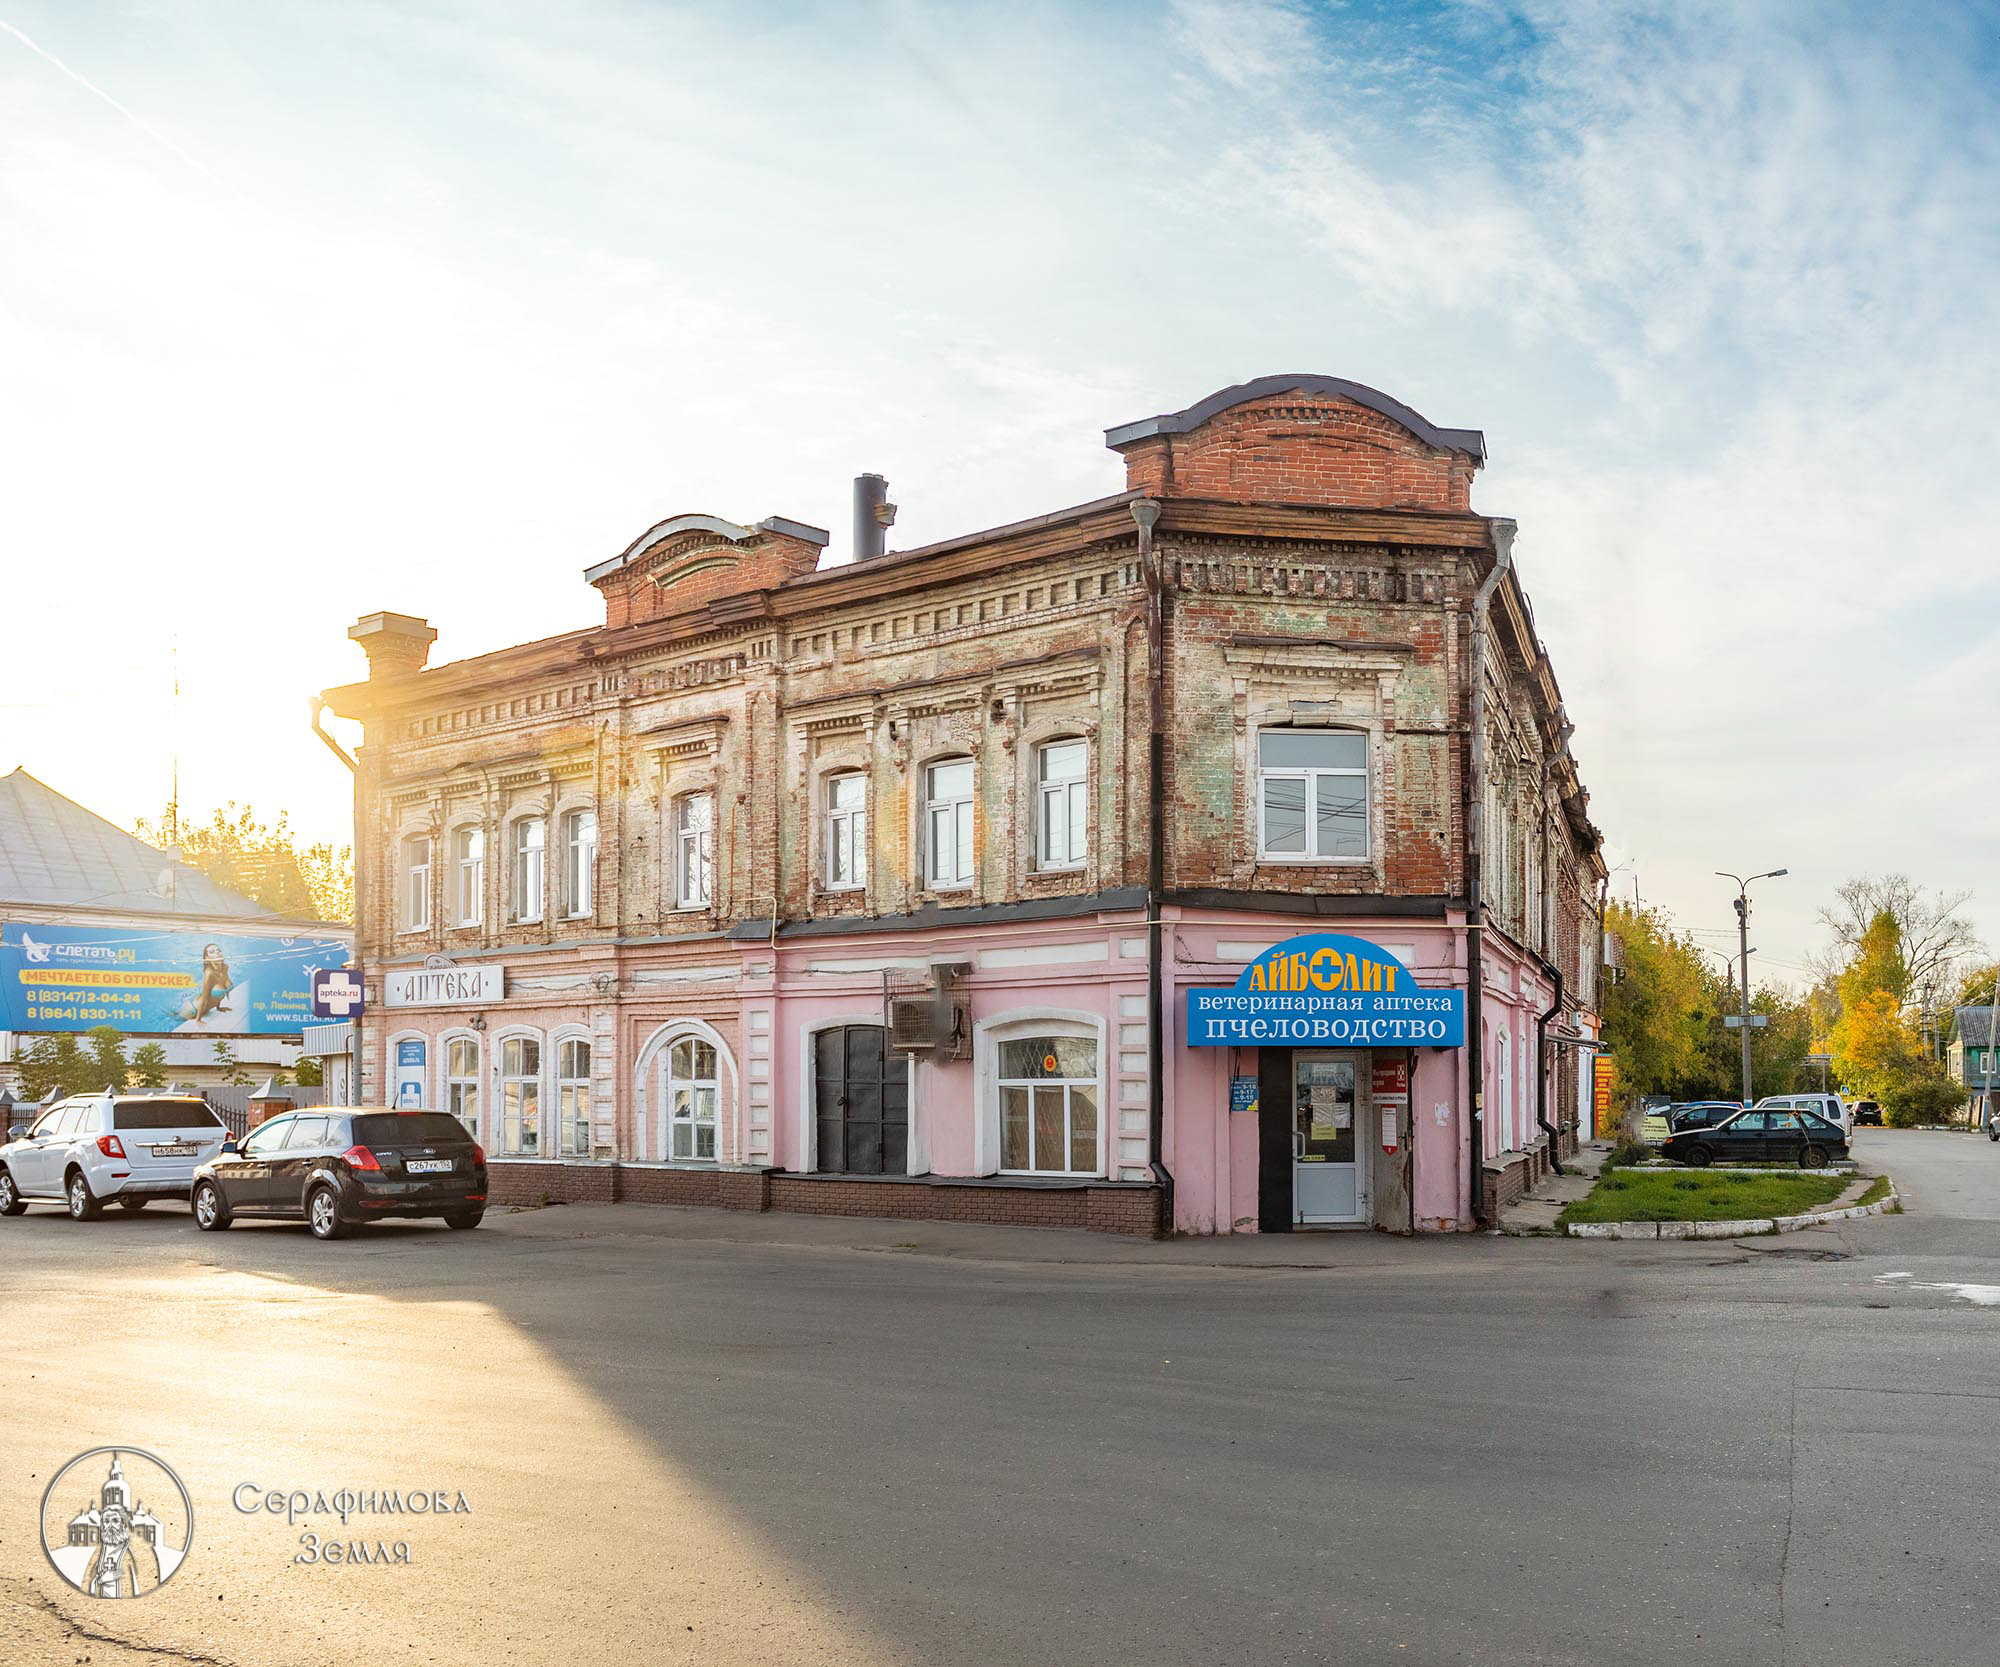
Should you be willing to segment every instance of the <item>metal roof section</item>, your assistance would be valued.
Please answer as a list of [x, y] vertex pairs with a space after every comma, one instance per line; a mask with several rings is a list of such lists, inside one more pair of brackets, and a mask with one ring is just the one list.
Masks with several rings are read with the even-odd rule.
[[219, 885], [197, 869], [134, 837], [18, 769], [0, 780], [0, 903], [85, 907], [153, 914], [271, 918], [270, 912], [247, 897]]
[[1375, 389], [1343, 378], [1312, 374], [1281, 374], [1266, 376], [1218, 391], [1182, 410], [1105, 430], [1107, 447], [1114, 450], [1149, 437], [1190, 432], [1224, 412], [1245, 403], [1294, 391], [1345, 398], [1390, 418], [1435, 448], [1469, 453], [1483, 461], [1487, 454], [1482, 430], [1439, 427], [1408, 406]]
[[830, 532], [779, 516], [769, 516], [752, 526], [744, 526], [709, 514], [689, 513], [671, 517], [650, 527], [618, 556], [586, 568], [585, 579], [592, 584], [642, 558], [662, 541], [692, 531], [707, 531], [730, 543], [744, 543], [760, 533], [774, 533], [824, 548], [830, 543]]

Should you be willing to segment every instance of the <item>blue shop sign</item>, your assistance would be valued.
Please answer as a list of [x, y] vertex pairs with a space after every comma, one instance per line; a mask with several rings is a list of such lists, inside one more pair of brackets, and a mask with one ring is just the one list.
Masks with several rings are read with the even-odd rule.
[[1465, 1042], [1465, 998], [1462, 990], [1421, 988], [1407, 966], [1375, 944], [1343, 934], [1312, 934], [1283, 941], [1250, 962], [1231, 989], [1193, 989], [1187, 995], [1185, 1040], [1191, 1046], [1248, 1046], [1459, 1047]]

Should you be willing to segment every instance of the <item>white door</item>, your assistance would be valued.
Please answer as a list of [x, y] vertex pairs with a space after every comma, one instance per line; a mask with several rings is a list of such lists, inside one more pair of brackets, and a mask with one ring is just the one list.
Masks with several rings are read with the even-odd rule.
[[1363, 1224], [1369, 1219], [1365, 1144], [1362, 1139], [1358, 1055], [1300, 1051], [1293, 1054], [1294, 1222], [1303, 1226]]

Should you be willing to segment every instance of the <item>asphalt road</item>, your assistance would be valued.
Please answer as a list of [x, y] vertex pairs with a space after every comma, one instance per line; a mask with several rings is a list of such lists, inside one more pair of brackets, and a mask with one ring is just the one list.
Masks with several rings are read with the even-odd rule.
[[[1308, 1246], [1324, 1267], [1249, 1266], [1227, 1247], [1114, 1245], [1082, 1236], [603, 1207], [497, 1215], [473, 1235], [384, 1224], [342, 1245], [269, 1224], [202, 1237], [178, 1209], [78, 1226], [43, 1208], [0, 1223], [7, 1482], [0, 1510], [0, 1661], [129, 1663], [1066, 1663], [1742, 1664], [1992, 1662], [2000, 1331], [1993, 1220], [2000, 1216], [2000, 1148], [1964, 1136], [1867, 1134], [1862, 1148], [1903, 1180], [1910, 1212], [1774, 1240], [1686, 1244], [1356, 1237]], [[173, 1582], [139, 1602], [87, 1601], [60, 1584], [40, 1555], [35, 1518], [47, 1477], [75, 1452], [113, 1441], [157, 1452], [179, 1471], [197, 1502], [191, 1561]], [[263, 1490], [463, 1489], [469, 1513], [293, 1524], [230, 1504], [242, 1482]], [[410, 1542], [408, 1567], [297, 1566], [298, 1533]]]

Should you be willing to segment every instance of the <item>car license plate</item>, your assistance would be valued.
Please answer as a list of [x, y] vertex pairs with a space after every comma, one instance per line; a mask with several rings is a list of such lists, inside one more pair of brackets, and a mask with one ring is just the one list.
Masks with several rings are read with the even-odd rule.
[[152, 1145], [147, 1149], [156, 1157], [182, 1157], [195, 1155], [199, 1149], [194, 1142], [176, 1142]]
[[414, 1159], [408, 1161], [405, 1167], [409, 1173], [431, 1173], [450, 1172], [453, 1167], [453, 1159]]

